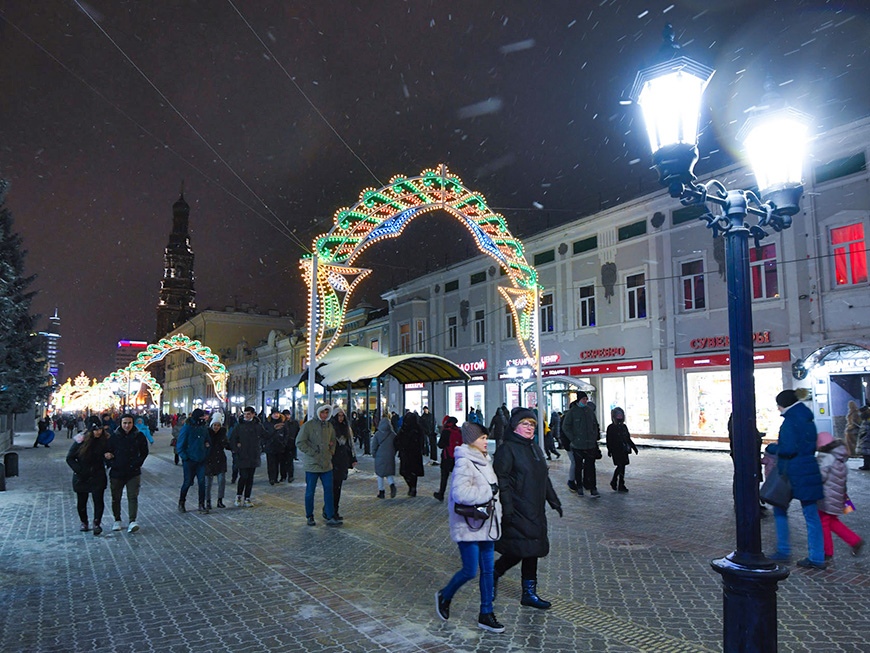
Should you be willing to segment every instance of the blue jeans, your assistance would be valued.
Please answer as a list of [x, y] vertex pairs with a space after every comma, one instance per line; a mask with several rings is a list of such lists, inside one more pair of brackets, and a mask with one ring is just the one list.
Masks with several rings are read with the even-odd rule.
[[450, 601], [462, 585], [476, 577], [478, 568], [480, 569], [480, 593], [481, 597], [480, 608], [480, 614], [488, 614], [493, 612], [493, 601], [494, 583], [493, 579], [495, 542], [491, 540], [485, 541], [458, 542], [462, 563], [462, 568], [456, 572], [445, 588], [440, 591], [444, 600]]
[[[801, 501], [802, 510], [807, 529], [808, 545], [808, 557], [812, 562], [824, 563], [823, 532], [816, 501]], [[774, 506], [774, 513], [777, 537], [777, 552], [786, 555], [791, 555], [790, 537], [787, 510]]]
[[202, 505], [205, 501], [205, 461], [200, 462], [189, 460], [183, 460], [183, 483], [181, 489], [181, 500], [186, 499], [187, 493], [193, 482], [194, 476], [198, 484], [198, 503]]
[[314, 517], [314, 496], [318, 478], [323, 486], [324, 498], [324, 506], [323, 510], [327, 519], [332, 519], [334, 515], [333, 484], [333, 473], [331, 470], [327, 472], [305, 472], [306, 487], [305, 496], [305, 505], [306, 517]]

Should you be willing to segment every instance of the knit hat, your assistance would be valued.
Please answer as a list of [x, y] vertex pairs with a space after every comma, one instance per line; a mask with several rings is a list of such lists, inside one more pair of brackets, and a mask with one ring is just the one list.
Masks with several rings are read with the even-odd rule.
[[791, 389], [787, 389], [776, 395], [776, 404], [783, 408], [787, 408], [799, 401], [796, 392]]
[[624, 410], [620, 407], [616, 407], [611, 410], [611, 419], [614, 421], [621, 420], [625, 420], [625, 415]]
[[533, 411], [527, 408], [521, 407], [514, 407], [511, 412], [509, 425], [511, 429], [515, 429], [521, 420], [526, 419], [537, 421], [537, 417]]
[[191, 414], [189, 419], [196, 423], [201, 421], [205, 416], [205, 412], [201, 409], [198, 408], [193, 410]]
[[89, 417], [86, 424], [87, 430], [94, 430], [99, 428], [103, 428], [103, 424], [101, 420], [98, 416], [94, 415]]
[[826, 431], [822, 431], [817, 434], [817, 449], [820, 449], [826, 445], [831, 443], [834, 439], [831, 433]]
[[458, 425], [458, 419], [453, 416], [445, 415], [442, 421], [442, 426], [454, 425]]
[[471, 444], [480, 438], [481, 435], [487, 434], [487, 430], [481, 425], [471, 422], [464, 422], [461, 428], [463, 443], [466, 444]]
[[210, 426], [217, 424], [223, 425], [224, 419], [223, 414], [219, 412], [215, 412], [211, 417]]

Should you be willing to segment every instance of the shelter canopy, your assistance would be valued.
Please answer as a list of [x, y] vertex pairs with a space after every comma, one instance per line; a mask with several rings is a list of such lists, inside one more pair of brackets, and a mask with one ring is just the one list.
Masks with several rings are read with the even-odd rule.
[[[346, 346], [333, 349], [324, 356], [316, 372], [322, 377], [320, 383], [326, 387], [345, 387], [349, 382], [355, 387], [366, 387], [372, 379], [387, 375], [393, 376], [402, 384], [453, 380], [466, 381], [470, 379], [469, 375], [450, 360], [439, 356], [427, 354], [409, 354], [394, 356], [387, 356], [363, 347], [353, 346]], [[308, 374], [304, 371], [303, 378]]]

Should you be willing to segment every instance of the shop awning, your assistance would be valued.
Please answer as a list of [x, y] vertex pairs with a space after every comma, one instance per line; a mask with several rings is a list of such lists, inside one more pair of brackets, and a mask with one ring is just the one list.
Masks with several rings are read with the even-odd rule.
[[863, 360], [870, 356], [870, 352], [865, 347], [850, 343], [833, 343], [819, 348], [802, 360], [798, 359], [792, 365], [793, 376], [799, 380], [805, 379], [810, 370], [826, 361]]
[[394, 376], [401, 384], [455, 380], [465, 381], [471, 379], [468, 374], [451, 361], [439, 356], [427, 354], [408, 354], [396, 356], [387, 356], [363, 347], [347, 346], [334, 349], [327, 353], [318, 366], [317, 371], [322, 377], [321, 385], [331, 388], [344, 388], [349, 381], [353, 387], [367, 387], [372, 379], [387, 375]]

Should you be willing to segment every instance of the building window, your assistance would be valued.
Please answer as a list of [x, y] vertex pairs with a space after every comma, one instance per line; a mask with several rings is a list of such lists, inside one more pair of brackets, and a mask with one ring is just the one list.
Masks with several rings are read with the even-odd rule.
[[753, 299], [764, 299], [775, 298], [779, 296], [778, 285], [778, 268], [776, 258], [776, 244], [769, 244], [758, 247], [750, 247], [750, 268], [752, 281]]
[[415, 329], [416, 351], [419, 352], [426, 352], [426, 319], [415, 319]]
[[554, 298], [553, 293], [547, 293], [542, 296], [540, 302], [540, 332], [554, 332]]
[[475, 273], [470, 275], [470, 285], [475, 285], [486, 281], [486, 271]]
[[647, 230], [647, 221], [645, 219], [632, 224], [623, 226], [618, 228], [618, 240], [621, 241], [627, 240], [634, 237], [646, 234]]
[[638, 274], [630, 275], [626, 277], [627, 320], [633, 320], [646, 319], [647, 315], [645, 277], [643, 272]]
[[447, 348], [452, 349], [456, 348], [458, 345], [458, 319], [456, 315], [448, 315], [446, 319], [447, 321], [446, 326]]
[[370, 346], [371, 350], [378, 352], [380, 351], [379, 346], [379, 339], [372, 339]]
[[512, 339], [516, 337], [516, 331], [513, 313], [509, 305], [505, 305], [504, 310], [504, 339]]
[[486, 341], [485, 322], [485, 310], [481, 309], [475, 311], [474, 318], [474, 332], [475, 344], [482, 344]]
[[595, 327], [597, 323], [596, 318], [595, 293], [595, 288], [593, 284], [579, 287], [577, 291], [578, 321], [578, 328], [589, 327]]
[[833, 251], [835, 282], [837, 286], [866, 283], [868, 279], [867, 260], [864, 238], [864, 226], [861, 222], [831, 229], [831, 243]]
[[533, 260], [533, 264], [537, 266], [552, 262], [555, 260], [555, 249], [551, 249], [546, 251], [535, 254]]
[[597, 249], [597, 235], [576, 241], [572, 244], [573, 250], [573, 254], [578, 254]]
[[409, 322], [406, 322], [399, 325], [399, 353], [402, 354], [412, 353], [411, 344], [411, 326]]
[[449, 282], [445, 282], [444, 291], [446, 293], [458, 290], [459, 286], [459, 280], [454, 280]]
[[694, 311], [706, 308], [705, 286], [704, 267], [703, 260], [695, 260], [693, 261], [685, 262], [681, 264], [682, 301], [684, 311]]

